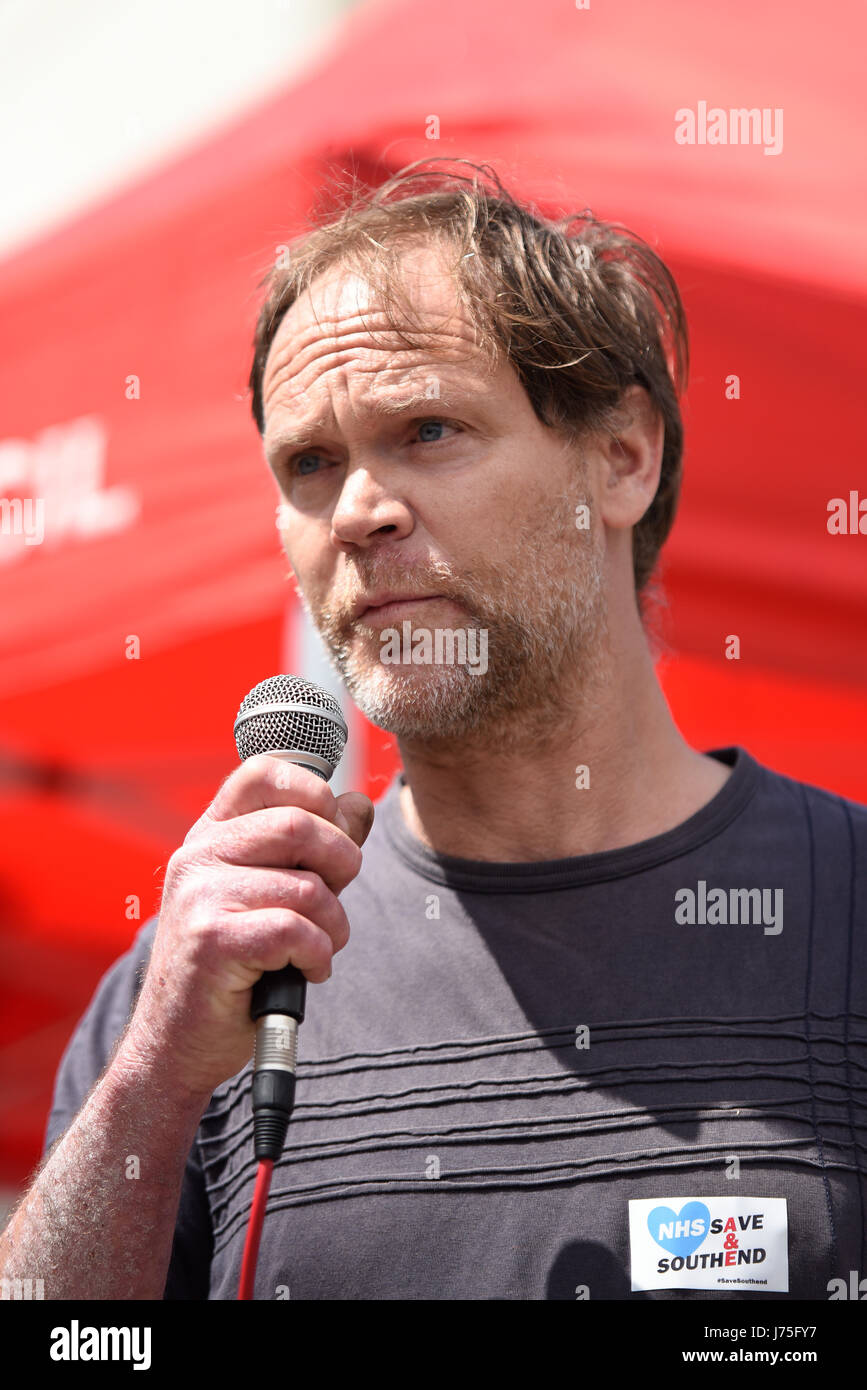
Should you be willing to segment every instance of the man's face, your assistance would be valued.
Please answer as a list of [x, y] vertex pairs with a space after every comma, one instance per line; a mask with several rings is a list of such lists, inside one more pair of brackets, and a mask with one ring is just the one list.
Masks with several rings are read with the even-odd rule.
[[[594, 520], [589, 531], [576, 526], [576, 506], [590, 501], [588, 477], [577, 452], [538, 420], [514, 369], [506, 359], [491, 373], [435, 245], [405, 250], [401, 270], [427, 338], [424, 348], [408, 347], [388, 325], [366, 281], [338, 266], [320, 277], [284, 316], [270, 350], [263, 378], [266, 456], [281, 490], [280, 533], [304, 602], [354, 700], [371, 721], [405, 739], [431, 743], [468, 736], [502, 745], [534, 724], [542, 731], [566, 692], [587, 685], [604, 631], [603, 535]], [[451, 638], [440, 644], [440, 661], [395, 662], [394, 632], [405, 654], [404, 625], [408, 620], [411, 644], [427, 629], [435, 658], [437, 630], [464, 630], [468, 653], [486, 651], [486, 664], [447, 664]], [[420, 597], [360, 614], [359, 606], [387, 595]]]

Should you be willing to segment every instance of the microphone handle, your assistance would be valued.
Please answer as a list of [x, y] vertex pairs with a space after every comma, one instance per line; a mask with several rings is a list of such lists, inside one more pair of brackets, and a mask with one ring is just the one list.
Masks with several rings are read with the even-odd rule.
[[[265, 1014], [283, 1014], [293, 1017], [300, 1025], [305, 1015], [306, 993], [306, 978], [294, 965], [289, 965], [277, 971], [265, 972], [252, 988], [250, 1017], [254, 1021]], [[303, 766], [325, 781], [330, 780], [330, 776], [294, 751], [274, 749], [271, 754], [296, 765]]]
[[252, 989], [250, 1018], [255, 1021], [264, 1014], [283, 1014], [293, 1017], [300, 1025], [305, 1015], [306, 991], [307, 982], [303, 973], [291, 964], [279, 970], [264, 972]]

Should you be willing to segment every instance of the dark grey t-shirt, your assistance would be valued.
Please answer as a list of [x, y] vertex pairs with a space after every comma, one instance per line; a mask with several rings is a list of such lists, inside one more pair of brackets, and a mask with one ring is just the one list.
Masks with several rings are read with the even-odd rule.
[[[829, 1280], [866, 1274], [867, 1128], [867, 808], [773, 773], [738, 748], [713, 753], [734, 770], [714, 800], [678, 828], [625, 849], [554, 861], [515, 864], [477, 862], [429, 853], [402, 822], [397, 777], [379, 804], [359, 876], [341, 895], [353, 932], [327, 983], [310, 987], [300, 1038], [297, 1101], [283, 1158], [275, 1168], [258, 1264], [258, 1299], [550, 1299], [828, 1298]], [[234, 1299], [255, 1172], [248, 1067], [213, 1093], [186, 1170], [166, 1298]], [[103, 1066], [130, 1010], [157, 923], [152, 918], [103, 979], [61, 1062], [45, 1147], [65, 1129]]]

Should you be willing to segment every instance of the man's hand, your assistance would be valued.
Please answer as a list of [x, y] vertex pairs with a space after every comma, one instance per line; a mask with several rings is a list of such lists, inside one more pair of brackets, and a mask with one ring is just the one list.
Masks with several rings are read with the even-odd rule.
[[361, 848], [373, 823], [374, 805], [363, 793], [348, 792], [336, 798], [325, 782], [309, 771], [265, 754], [250, 758], [227, 778], [213, 801], [168, 862], [158, 926], [146, 975], [133, 1016], [114, 1063], [117, 1067], [157, 1066], [177, 1094], [208, 1098], [218, 1085], [240, 1071], [252, 1055], [256, 1027], [249, 1017], [252, 986], [262, 973], [293, 964], [314, 984], [330, 978], [333, 955], [349, 941], [349, 923], [337, 896], [361, 870]]

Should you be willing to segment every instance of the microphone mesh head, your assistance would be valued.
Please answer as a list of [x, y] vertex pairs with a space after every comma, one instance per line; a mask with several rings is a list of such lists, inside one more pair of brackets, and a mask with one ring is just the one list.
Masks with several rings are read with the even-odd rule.
[[328, 763], [333, 771], [342, 756], [349, 735], [339, 703], [332, 695], [312, 682], [292, 675], [276, 675], [257, 684], [242, 701], [235, 723], [235, 739], [240, 758], [244, 760], [257, 754], [281, 749], [310, 753]]

